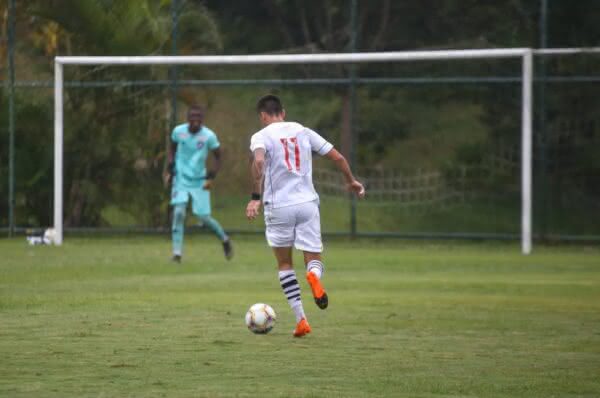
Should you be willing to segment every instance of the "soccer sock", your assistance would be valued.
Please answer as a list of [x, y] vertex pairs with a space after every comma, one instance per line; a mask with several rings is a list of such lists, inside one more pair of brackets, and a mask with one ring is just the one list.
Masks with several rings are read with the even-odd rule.
[[307, 267], [307, 272], [311, 272], [315, 274], [319, 279], [321, 279], [323, 272], [324, 268], [323, 263], [319, 260], [312, 260], [308, 262]]
[[218, 221], [209, 215], [207, 215], [198, 217], [200, 221], [212, 231], [222, 241], [227, 241], [229, 238]]
[[185, 226], [184, 225], [186, 210], [186, 204], [179, 204], [174, 206], [173, 213], [172, 232], [172, 236], [173, 254], [181, 256], [183, 243], [184, 231]]
[[294, 270], [287, 270], [283, 271], [279, 271], [279, 278], [281, 286], [285, 295], [287, 299], [288, 303], [294, 312], [296, 317], [296, 322], [298, 322], [303, 318], [305, 318], [301, 297], [300, 287], [297, 280], [296, 275]]

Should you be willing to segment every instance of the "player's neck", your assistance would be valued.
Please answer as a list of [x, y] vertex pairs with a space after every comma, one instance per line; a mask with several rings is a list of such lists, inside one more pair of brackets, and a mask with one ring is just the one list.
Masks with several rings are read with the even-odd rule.
[[202, 126], [196, 131], [191, 131], [189, 128], [188, 126], [188, 132], [193, 135], [199, 134], [202, 130]]
[[264, 125], [265, 127], [274, 123], [280, 123], [285, 122], [284, 117], [282, 116], [275, 116], [264, 121]]

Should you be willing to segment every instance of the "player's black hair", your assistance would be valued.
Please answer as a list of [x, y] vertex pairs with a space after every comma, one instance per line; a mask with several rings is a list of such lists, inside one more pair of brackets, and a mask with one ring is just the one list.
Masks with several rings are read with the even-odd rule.
[[198, 111], [204, 114], [204, 110], [205, 111], [203, 106], [199, 104], [196, 103], [191, 105], [188, 108], [188, 114], [193, 111]]
[[276, 96], [272, 94], [268, 94], [260, 98], [257, 103], [256, 108], [258, 113], [264, 112], [271, 116], [279, 115], [283, 113], [283, 105], [280, 99]]

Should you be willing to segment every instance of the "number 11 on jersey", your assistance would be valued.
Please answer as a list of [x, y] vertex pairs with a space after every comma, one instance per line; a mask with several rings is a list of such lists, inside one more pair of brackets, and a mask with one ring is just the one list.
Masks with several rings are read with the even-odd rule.
[[288, 142], [292, 144], [294, 153], [295, 167], [296, 171], [300, 171], [300, 153], [297, 140], [295, 136], [290, 138], [281, 138], [280, 141], [284, 148], [284, 156], [287, 167], [289, 171], [292, 171], [292, 165], [290, 161], [290, 151], [288, 147]]

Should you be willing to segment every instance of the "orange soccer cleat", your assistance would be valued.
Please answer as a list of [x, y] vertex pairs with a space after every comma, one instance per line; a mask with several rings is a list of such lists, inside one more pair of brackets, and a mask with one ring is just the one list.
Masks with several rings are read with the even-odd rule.
[[293, 333], [294, 338], [295, 337], [302, 337], [311, 332], [311, 328], [306, 319], [307, 318], [302, 318], [298, 323]]
[[315, 274], [311, 272], [307, 272], [306, 278], [311, 288], [316, 305], [321, 309], [324, 309], [328, 307], [328, 297], [325, 291], [322, 286], [319, 278]]

